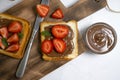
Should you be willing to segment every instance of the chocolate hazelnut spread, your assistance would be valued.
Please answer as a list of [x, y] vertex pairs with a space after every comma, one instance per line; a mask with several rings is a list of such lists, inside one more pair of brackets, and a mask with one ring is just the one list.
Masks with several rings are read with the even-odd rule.
[[0, 19], [0, 27], [9, 25], [12, 20], [1, 18]]
[[113, 28], [110, 26], [104, 23], [97, 23], [93, 25], [87, 30], [86, 35], [86, 41], [89, 48], [93, 51], [97, 53], [104, 53], [108, 52], [112, 50], [116, 43], [116, 34]]
[[[71, 54], [74, 48], [74, 46], [73, 39], [74, 35], [73, 31], [69, 26], [65, 25], [66, 26], [69, 28], [69, 34], [63, 39], [66, 43], [66, 50], [61, 54], [57, 53], [54, 49], [50, 54], [47, 54], [48, 56], [53, 57], [63, 57], [69, 54]], [[48, 31], [51, 32], [52, 26], [52, 25], [47, 27], [44, 29]], [[48, 37], [47, 35], [46, 39], [52, 39], [54, 37], [52, 36]]]

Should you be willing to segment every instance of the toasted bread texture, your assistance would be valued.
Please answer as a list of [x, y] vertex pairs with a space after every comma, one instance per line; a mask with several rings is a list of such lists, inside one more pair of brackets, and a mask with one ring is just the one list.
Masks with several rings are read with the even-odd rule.
[[[73, 41], [74, 45], [73, 44], [74, 48], [74, 50], [73, 48], [72, 53], [65, 56], [54, 57], [53, 55], [53, 57], [49, 56], [46, 54], [42, 52], [42, 57], [44, 60], [51, 61], [65, 60], [70, 60], [78, 56], [78, 31], [77, 22], [74, 20], [72, 20], [68, 22], [44, 22], [40, 23], [40, 33], [46, 29], [44, 28], [49, 26], [56, 25], [67, 25], [72, 29], [74, 33], [74, 37], [72, 41]], [[41, 43], [45, 40], [45, 36], [41, 35]]]
[[29, 22], [23, 19], [9, 15], [5, 14], [0, 14], [0, 19], [6, 19], [15, 21], [19, 21], [22, 25], [23, 26], [22, 29], [23, 36], [21, 40], [20, 41], [20, 46], [18, 51], [16, 52], [9, 52], [2, 49], [0, 49], [0, 54], [2, 54], [15, 58], [21, 59], [23, 57], [25, 49], [26, 46], [30, 35], [31, 30]]

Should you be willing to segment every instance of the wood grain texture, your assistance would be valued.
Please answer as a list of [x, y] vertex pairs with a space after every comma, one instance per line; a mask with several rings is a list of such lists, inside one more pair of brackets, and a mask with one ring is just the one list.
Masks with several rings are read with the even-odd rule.
[[[39, 50], [39, 41], [40, 37], [39, 36], [39, 32], [38, 32], [34, 40], [33, 45], [31, 50], [30, 55], [26, 69], [25, 73], [23, 77], [24, 78], [19, 79], [15, 77], [15, 73], [19, 64], [19, 61], [21, 60], [14, 59], [7, 56], [1, 55], [0, 53], [0, 80], [37, 80], [41, 78], [52, 71], [56, 69], [67, 62], [68, 61], [51, 62], [45, 61], [41, 59], [41, 55]], [[87, 16], [104, 7], [106, 4], [105, 0], [81, 0], [79, 1], [74, 5], [68, 8], [65, 8], [63, 4], [59, 1], [61, 0], [50, 0], [50, 11], [48, 15], [45, 19], [45, 21], [61, 21], [61, 19], [59, 20], [50, 18], [50, 16], [53, 12], [53, 11], [59, 7], [61, 8], [65, 16], [63, 20], [67, 21], [73, 19], [77, 20], [77, 21]], [[35, 19], [36, 15], [36, 10], [35, 8], [36, 4], [39, 4], [39, 0], [22, 0], [24, 1], [17, 5], [5, 12], [3, 13], [9, 14], [23, 18], [27, 20], [31, 23], [31, 26], [35, 25], [34, 24]], [[80, 50], [79, 52], [80, 54], [84, 52], [85, 50], [85, 48], [82, 39], [81, 35], [79, 35], [79, 46]], [[69, 3], [69, 0], [68, 1]]]

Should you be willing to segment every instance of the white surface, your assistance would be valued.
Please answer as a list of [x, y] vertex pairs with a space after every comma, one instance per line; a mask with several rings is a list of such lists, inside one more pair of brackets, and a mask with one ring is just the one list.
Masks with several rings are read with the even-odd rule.
[[[75, 59], [62, 66], [54, 71], [47, 75], [41, 79], [39, 80], [120, 80], [120, 40], [120, 35], [119, 37], [120, 31], [120, 13], [114, 13], [109, 11], [104, 8], [105, 9], [101, 9], [101, 10], [78, 22], [78, 26], [80, 31], [82, 34], [83, 35], [85, 31], [88, 27], [94, 23], [99, 22], [103, 22], [107, 23], [112, 26], [115, 30], [117, 34], [117, 38], [118, 38], [117, 44], [114, 49], [110, 52], [106, 54], [102, 55], [92, 54], [88, 52], [86, 52], [79, 56]], [[120, 2], [120, 0], [119, 0], [119, 4]]]
[[65, 7], [69, 7], [73, 5], [78, 1], [80, 0], [61, 0], [61, 1], [64, 5]]
[[8, 9], [12, 7], [22, 1], [23, 0], [13, 0], [15, 1], [9, 0], [0, 0], [0, 12], [3, 12]]

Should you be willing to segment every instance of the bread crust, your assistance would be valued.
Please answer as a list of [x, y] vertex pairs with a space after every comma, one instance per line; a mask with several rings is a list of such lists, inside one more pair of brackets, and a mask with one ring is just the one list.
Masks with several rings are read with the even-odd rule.
[[[73, 30], [74, 34], [73, 42], [74, 44], [74, 48], [71, 54], [68, 55], [63, 57], [51, 57], [42, 52], [40, 53], [42, 53], [42, 57], [44, 60], [51, 61], [65, 60], [70, 60], [78, 56], [78, 31], [77, 22], [74, 20], [70, 20], [72, 21], [64, 22], [65, 21], [59, 22], [44, 22], [40, 23], [40, 34], [43, 30], [44, 32], [44, 28], [51, 25], [59, 25], [57, 24], [63, 25], [67, 25]], [[41, 42], [42, 44], [42, 42], [45, 38], [42, 34], [41, 36], [41, 40], [40, 38]]]
[[20, 47], [18, 51], [14, 53], [5, 51], [5, 50], [0, 49], [0, 53], [14, 58], [21, 59], [23, 57], [24, 53], [28, 40], [30, 36], [31, 30], [29, 22], [23, 19], [13, 16], [6, 14], [0, 14], [0, 18], [4, 18], [7, 19], [21, 22], [23, 27], [22, 30], [23, 36], [21, 40], [20, 41]]

